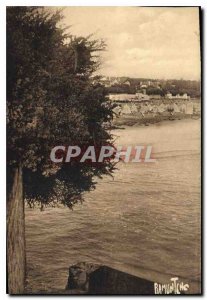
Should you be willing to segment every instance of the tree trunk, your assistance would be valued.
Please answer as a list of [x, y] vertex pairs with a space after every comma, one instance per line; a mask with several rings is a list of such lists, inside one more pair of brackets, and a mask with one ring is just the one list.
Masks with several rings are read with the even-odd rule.
[[25, 225], [24, 206], [23, 191], [22, 174], [22, 170], [20, 166], [8, 175], [12, 177], [8, 179], [11, 181], [10, 190], [8, 194], [7, 211], [7, 288], [9, 294], [24, 294], [25, 278], [25, 267], [26, 263], [25, 248]]

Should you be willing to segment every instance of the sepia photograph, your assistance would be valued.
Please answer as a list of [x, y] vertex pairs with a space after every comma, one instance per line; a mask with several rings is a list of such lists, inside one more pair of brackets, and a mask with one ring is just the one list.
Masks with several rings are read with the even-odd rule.
[[202, 295], [201, 221], [202, 211], [201, 188], [202, 72], [202, 8], [198, 6], [167, 7], [133, 6], [6, 6], [6, 194], [6, 230], [7, 294], [16, 295]]

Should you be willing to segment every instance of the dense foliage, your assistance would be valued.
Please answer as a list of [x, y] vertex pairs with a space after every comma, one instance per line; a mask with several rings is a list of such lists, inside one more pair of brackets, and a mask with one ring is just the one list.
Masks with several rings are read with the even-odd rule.
[[50, 151], [55, 145], [91, 144], [89, 145], [111, 143], [112, 137], [105, 126], [112, 118], [112, 111], [106, 96], [106, 90], [100, 82], [100, 78], [92, 76], [99, 66], [98, 53], [106, 48], [104, 42], [93, 38], [76, 37], [66, 33], [66, 29], [61, 28], [59, 24], [62, 18], [60, 12], [53, 12], [41, 7], [8, 7], [7, 13], [7, 137], [8, 188], [12, 177], [12, 172], [15, 167], [21, 166], [23, 170], [23, 180], [25, 197], [30, 205], [38, 203], [42, 206], [47, 205], [55, 205], [59, 203], [72, 207], [72, 205], [81, 199], [81, 193], [95, 187], [94, 176], [113, 173], [114, 164], [109, 160], [100, 166], [96, 166], [88, 164], [75, 163], [71, 164], [67, 163], [55, 164], [50, 161]]
[[[159, 95], [164, 96], [169, 92], [175, 95], [179, 94], [182, 95], [186, 92], [190, 97], [195, 98], [199, 98], [201, 95], [201, 86], [200, 81], [192, 80], [181, 80], [183, 79], [177, 80], [160, 80], [141, 78], [131, 78], [123, 77], [125, 78], [119, 77], [120, 83], [118, 84], [113, 84], [109, 87], [107, 88], [109, 93], [126, 93], [133, 94], [137, 92], [142, 91], [141, 84], [145, 84], [147, 85], [146, 89], [146, 93], [149, 95]], [[124, 83], [126, 80], [130, 82], [130, 86]], [[150, 84], [148, 87], [148, 82], [150, 82]]]

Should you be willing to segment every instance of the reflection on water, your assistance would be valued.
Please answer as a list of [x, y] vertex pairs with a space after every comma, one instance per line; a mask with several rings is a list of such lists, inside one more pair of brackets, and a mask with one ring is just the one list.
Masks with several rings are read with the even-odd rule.
[[171, 277], [177, 276], [190, 284], [190, 292], [198, 292], [200, 276], [200, 120], [186, 120], [145, 127], [128, 127], [123, 130], [115, 130], [114, 134], [119, 136], [117, 143], [121, 145], [152, 145], [156, 163], [149, 164], [129, 163], [120, 163], [113, 179], [107, 177], [98, 182], [96, 190], [85, 195], [85, 201], [83, 205], [77, 205], [73, 211], [66, 209], [49, 209], [43, 212], [26, 209], [27, 260], [28, 266], [28, 285], [33, 291], [53, 289], [62, 289], [66, 284], [69, 266], [79, 261], [86, 261], [104, 264], [115, 267], [121, 270], [159, 282], [168, 282]]

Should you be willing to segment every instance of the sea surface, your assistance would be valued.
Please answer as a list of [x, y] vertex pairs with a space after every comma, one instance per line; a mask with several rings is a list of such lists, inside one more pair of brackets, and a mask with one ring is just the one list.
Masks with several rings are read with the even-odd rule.
[[132, 126], [112, 131], [117, 138], [116, 143], [123, 145], [152, 145], [155, 163], [119, 163], [118, 170], [114, 173], [114, 178], [106, 177], [98, 181], [96, 190], [84, 195], [85, 203], [76, 205], [73, 211], [66, 208], [50, 208], [42, 212], [37, 209], [26, 208], [27, 279], [28, 290], [34, 293], [66, 288], [69, 266], [79, 262], [84, 261], [104, 264], [132, 274], [158, 282], [169, 283], [171, 277], [177, 277], [182, 281], [190, 285], [189, 293], [198, 293], [200, 288], [200, 250], [201, 197], [200, 186], [201, 182], [200, 159], [200, 120], [171, 121], [153, 125], [140, 127]]

